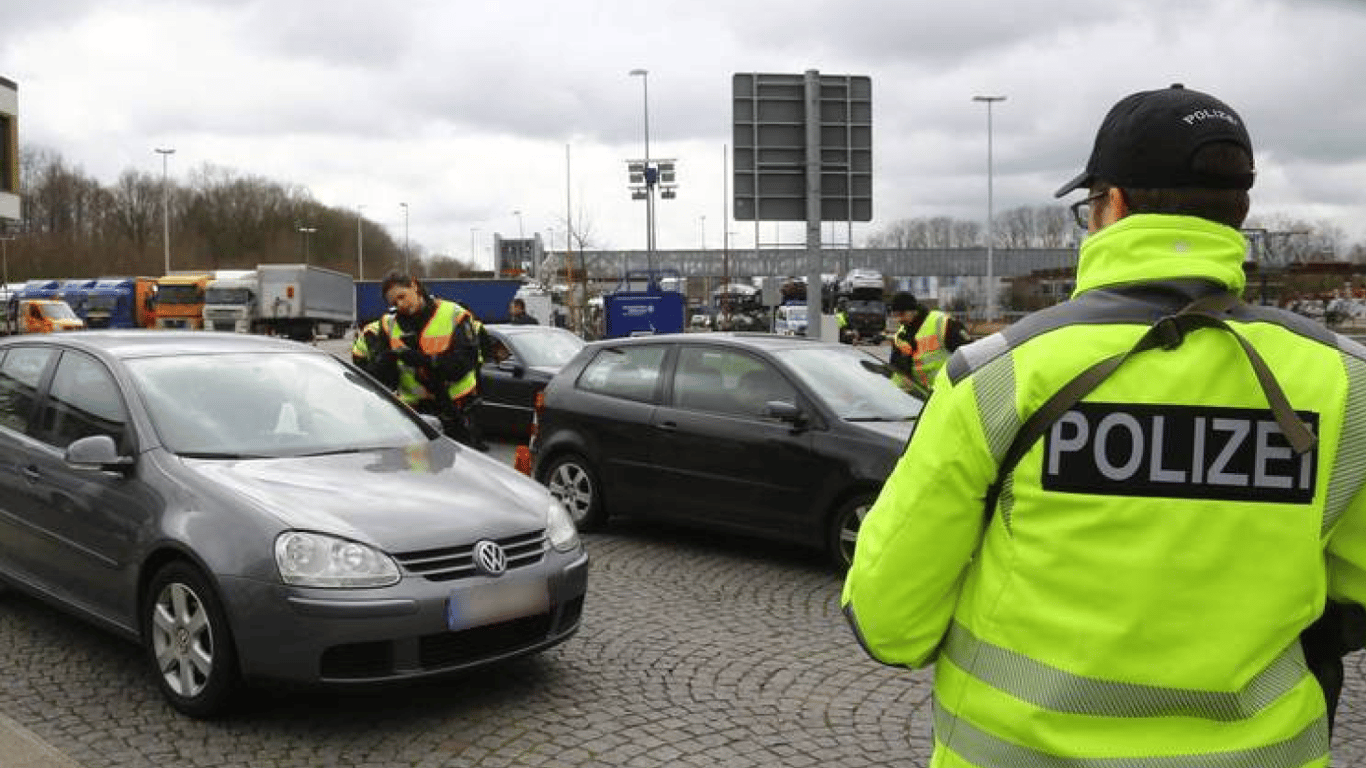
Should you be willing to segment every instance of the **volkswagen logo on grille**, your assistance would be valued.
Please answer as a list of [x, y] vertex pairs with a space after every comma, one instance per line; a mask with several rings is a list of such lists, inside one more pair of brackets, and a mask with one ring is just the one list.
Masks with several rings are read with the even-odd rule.
[[474, 545], [473, 554], [475, 563], [479, 570], [488, 575], [500, 575], [507, 569], [507, 555], [503, 548], [495, 542], [483, 540]]

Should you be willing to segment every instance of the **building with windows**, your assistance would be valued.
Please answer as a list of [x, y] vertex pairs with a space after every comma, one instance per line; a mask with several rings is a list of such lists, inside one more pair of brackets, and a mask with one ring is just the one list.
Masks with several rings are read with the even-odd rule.
[[18, 220], [20, 216], [19, 195], [19, 181], [18, 108], [17, 85], [12, 81], [0, 76], [0, 225], [9, 220]]

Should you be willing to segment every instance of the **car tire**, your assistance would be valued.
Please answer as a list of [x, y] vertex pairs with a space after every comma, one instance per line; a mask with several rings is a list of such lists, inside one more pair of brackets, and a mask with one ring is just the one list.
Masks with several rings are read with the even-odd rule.
[[554, 459], [543, 474], [542, 481], [552, 495], [564, 504], [579, 531], [584, 532], [601, 528], [606, 518], [601, 487], [594, 472], [587, 461], [577, 454], [565, 454]]
[[848, 569], [852, 562], [856, 541], [863, 519], [877, 498], [875, 493], [860, 493], [845, 499], [836, 509], [830, 520], [827, 542], [828, 555], [835, 566], [842, 570]]
[[233, 701], [239, 681], [237, 658], [226, 615], [217, 594], [208, 580], [198, 569], [185, 562], [175, 562], [162, 567], [150, 582], [143, 610], [143, 640], [161, 692], [174, 709], [194, 718], [207, 718], [224, 713]]

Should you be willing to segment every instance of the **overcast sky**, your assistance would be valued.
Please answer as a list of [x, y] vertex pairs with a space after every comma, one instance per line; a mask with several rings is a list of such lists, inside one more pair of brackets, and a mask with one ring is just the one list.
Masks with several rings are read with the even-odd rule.
[[[874, 221], [853, 226], [854, 242], [898, 219], [942, 215], [983, 220], [986, 210], [987, 109], [973, 95], [1005, 95], [993, 108], [994, 210], [1051, 203], [1053, 190], [1081, 170], [1103, 113], [1124, 94], [1179, 82], [1222, 98], [1242, 114], [1254, 140], [1258, 169], [1252, 216], [1282, 214], [1337, 224], [1355, 241], [1366, 241], [1366, 44], [1366, 4], [1358, 0], [1148, 0], [1126, 4], [1055, 0], [456, 0], [383, 3], [346, 0], [117, 2], [0, 0], [0, 75], [19, 84], [21, 143], [48, 147], [107, 184], [126, 168], [163, 171], [154, 147], [174, 147], [168, 170], [178, 180], [206, 163], [305, 187], [323, 204], [362, 211], [401, 241], [407, 202], [409, 237], [430, 251], [468, 259], [473, 239], [486, 266], [492, 232], [516, 238], [520, 224], [561, 246], [568, 197], [576, 218], [590, 222], [599, 247], [644, 249], [645, 204], [630, 200], [624, 161], [644, 154], [644, 83], [629, 70], [648, 69], [650, 155], [678, 159], [679, 196], [657, 203], [658, 248], [721, 248], [726, 210], [723, 169], [732, 125], [731, 80], [736, 72], [858, 74], [872, 79]], [[760, 240], [801, 241], [801, 225], [762, 225]], [[754, 224], [731, 220], [732, 247], [753, 247]], [[846, 228], [826, 227], [842, 244]]]

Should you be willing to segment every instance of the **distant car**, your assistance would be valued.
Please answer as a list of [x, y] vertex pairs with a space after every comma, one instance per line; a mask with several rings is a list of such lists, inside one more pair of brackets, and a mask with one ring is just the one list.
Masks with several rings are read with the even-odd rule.
[[232, 334], [104, 330], [0, 340], [0, 579], [143, 645], [162, 693], [173, 707], [197, 718], [216, 714], [230, 703], [240, 680], [268, 679], [345, 685], [434, 676], [536, 652], [568, 639], [578, 629], [589, 562], [563, 504], [512, 468], [452, 442], [374, 381], [321, 350], [280, 339]]
[[807, 317], [807, 307], [803, 305], [791, 304], [777, 307], [774, 325], [774, 332], [780, 335], [797, 336], [806, 336], [808, 324]]
[[480, 374], [481, 401], [472, 414], [476, 424], [487, 433], [525, 438], [529, 433], [533, 418], [535, 397], [561, 368], [572, 359], [585, 344], [584, 340], [567, 330], [545, 325], [490, 324], [485, 326], [491, 338], [494, 358], [485, 361]]
[[546, 387], [537, 436], [532, 443], [534, 476], [564, 502], [582, 531], [602, 525], [610, 514], [658, 518], [722, 531], [761, 536], [823, 548], [837, 564], [848, 565], [862, 519], [901, 453], [923, 404], [890, 383], [882, 360], [850, 346], [776, 335], [711, 333], [670, 335], [598, 342], [588, 346]]

